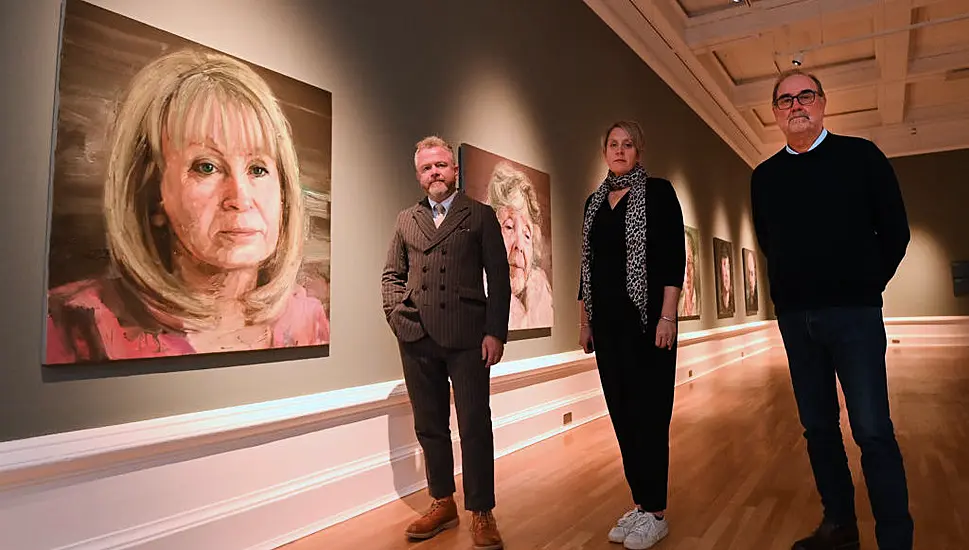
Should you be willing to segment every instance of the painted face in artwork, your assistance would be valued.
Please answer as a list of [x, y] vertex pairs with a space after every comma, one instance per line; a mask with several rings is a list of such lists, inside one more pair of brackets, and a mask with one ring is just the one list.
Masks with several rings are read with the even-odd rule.
[[748, 253], [747, 273], [748, 285], [752, 293], [756, 287], [756, 280], [757, 276], [756, 271], [756, 265], [754, 262], [754, 258], [752, 254]]
[[198, 262], [223, 271], [258, 267], [275, 252], [279, 238], [282, 207], [282, 194], [277, 164], [264, 146], [265, 140], [254, 114], [246, 109], [227, 107], [223, 118], [220, 107], [210, 107], [195, 112], [201, 118], [179, 148], [167, 135], [163, 140], [164, 169], [161, 182], [161, 194], [163, 210], [177, 240], [174, 253], [186, 255]]
[[695, 266], [691, 240], [688, 237], [685, 241], [685, 255], [686, 259], [683, 292], [691, 296], [694, 288]]
[[520, 207], [502, 206], [495, 211], [501, 228], [505, 246], [508, 256], [512, 294], [519, 295], [524, 291], [534, 258], [534, 245], [533, 240], [535, 228], [524, 203], [524, 196], [520, 198]]

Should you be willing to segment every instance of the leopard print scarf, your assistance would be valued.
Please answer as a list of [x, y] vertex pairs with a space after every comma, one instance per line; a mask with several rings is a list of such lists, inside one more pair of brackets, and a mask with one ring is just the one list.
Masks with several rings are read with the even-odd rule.
[[593, 195], [584, 219], [582, 241], [581, 276], [582, 294], [587, 316], [591, 323], [593, 316], [593, 297], [591, 287], [591, 268], [592, 252], [589, 238], [592, 225], [599, 208], [607, 198], [608, 192], [629, 187], [627, 209], [625, 219], [627, 256], [626, 269], [626, 287], [628, 294], [640, 312], [642, 327], [647, 327], [647, 288], [646, 255], [646, 216], [647, 212], [646, 185], [649, 176], [641, 164], [637, 163], [630, 171], [622, 176], [616, 176], [611, 170]]

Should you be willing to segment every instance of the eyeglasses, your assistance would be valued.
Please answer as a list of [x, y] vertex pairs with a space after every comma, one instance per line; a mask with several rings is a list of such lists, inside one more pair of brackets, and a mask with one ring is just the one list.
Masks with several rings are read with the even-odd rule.
[[774, 102], [775, 107], [782, 110], [790, 109], [793, 105], [795, 98], [800, 105], [805, 106], [813, 104], [819, 95], [817, 91], [809, 89], [804, 89], [795, 96], [787, 95], [783, 95], [777, 98]]

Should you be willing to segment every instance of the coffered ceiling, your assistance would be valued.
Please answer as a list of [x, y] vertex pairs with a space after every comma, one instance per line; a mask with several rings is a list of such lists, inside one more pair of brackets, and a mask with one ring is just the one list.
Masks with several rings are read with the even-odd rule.
[[875, 141], [889, 157], [969, 147], [969, 0], [584, 0], [588, 5], [752, 167], [784, 146], [783, 138], [774, 121], [770, 103], [774, 76], [796, 63], [819, 76], [827, 94], [826, 127], [833, 132], [862, 136]]

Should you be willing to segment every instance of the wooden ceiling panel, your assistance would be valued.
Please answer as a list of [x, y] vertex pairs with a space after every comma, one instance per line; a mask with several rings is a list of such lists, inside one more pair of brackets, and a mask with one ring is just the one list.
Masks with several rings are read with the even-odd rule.
[[714, 53], [735, 83], [739, 83], [759, 78], [769, 77], [776, 74], [777, 70], [773, 60], [773, 43], [770, 36], [765, 36], [733, 43], [725, 47], [715, 50]]
[[947, 81], [942, 79], [913, 83], [908, 86], [908, 97], [909, 105], [914, 108], [964, 103], [969, 96], [969, 77]]
[[[941, 23], [928, 25], [913, 30], [911, 39], [913, 55], [921, 57], [952, 52], [969, 48], [969, 0], [947, 0], [916, 8], [912, 23], [919, 24], [930, 23], [934, 21]], [[947, 23], [939, 21], [953, 20]]]
[[878, 100], [877, 89], [873, 87], [855, 89], [832, 92], [827, 94], [827, 103], [825, 111], [829, 115], [836, 115], [874, 109], [878, 108]]
[[744, 6], [735, 4], [727, 0], [677, 0], [680, 6], [686, 14], [692, 17], [705, 14], [730, 9], [744, 9]]
[[871, 17], [857, 18], [841, 18], [828, 21], [818, 20], [806, 22], [788, 27], [781, 27], [774, 32], [776, 44], [787, 44], [786, 48], [778, 50], [777, 62], [783, 66], [790, 66], [790, 54], [799, 50], [804, 50], [804, 66], [814, 68], [834, 65], [846, 62], [872, 58], [875, 54], [875, 41], [870, 38], [859, 40], [850, 40], [855, 37], [870, 35], [873, 31], [873, 21]]
[[770, 105], [763, 105], [763, 106], [754, 107], [753, 111], [762, 125], [766, 126], [775, 124], [774, 116]]

